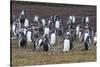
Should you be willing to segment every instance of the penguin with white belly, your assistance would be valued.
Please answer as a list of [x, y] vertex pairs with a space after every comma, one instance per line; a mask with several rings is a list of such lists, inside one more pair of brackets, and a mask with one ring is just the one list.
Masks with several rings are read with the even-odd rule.
[[69, 52], [69, 49], [70, 51], [73, 47], [73, 45], [71, 40], [70, 33], [69, 35], [67, 31], [67, 34], [64, 39], [64, 45], [63, 52]]
[[56, 34], [53, 30], [50, 36], [50, 44], [53, 46], [56, 42]]

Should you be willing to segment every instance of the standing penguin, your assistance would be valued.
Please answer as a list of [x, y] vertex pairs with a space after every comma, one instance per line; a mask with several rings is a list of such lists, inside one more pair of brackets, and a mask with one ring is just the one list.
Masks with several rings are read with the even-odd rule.
[[19, 32], [21, 26], [20, 21], [18, 18], [13, 24], [12, 26], [12, 30], [15, 36], [18, 36]]
[[27, 38], [25, 34], [22, 32], [20, 34], [19, 42], [19, 46], [23, 47], [21, 48], [26, 47], [27, 42]]
[[48, 34], [47, 33], [44, 37], [43, 41], [43, 45], [44, 51], [49, 51], [50, 49], [50, 43]]
[[44, 35], [47, 35], [45, 34], [49, 35], [50, 30], [48, 26], [47, 25], [44, 29]]
[[31, 30], [27, 30], [27, 40], [28, 42], [32, 42], [32, 31]]
[[98, 44], [97, 43], [97, 37], [96, 32], [93, 39], [94, 45]]
[[44, 19], [41, 20], [43, 27], [44, 27], [46, 23], [45, 24], [46, 20]]
[[80, 27], [79, 23], [76, 28], [76, 40], [78, 38]]
[[71, 33], [67, 32], [67, 36], [65, 36], [64, 41], [64, 45], [63, 52], [69, 52], [69, 49], [70, 51], [73, 47], [73, 45], [71, 39], [70, 34]]
[[25, 10], [22, 10], [22, 11], [19, 17], [21, 25], [21, 29], [22, 28], [24, 27], [24, 23], [26, 18], [26, 14]]
[[79, 36], [79, 41], [82, 42], [83, 40], [83, 30], [81, 26], [80, 25]]
[[89, 17], [87, 16], [85, 20], [86, 23], [89, 23]]
[[57, 20], [55, 24], [55, 28], [58, 29], [59, 29], [60, 25], [60, 22]]
[[84, 44], [85, 50], [89, 50], [88, 49], [90, 45], [90, 41], [91, 43], [89, 33], [87, 30], [84, 34]]
[[36, 27], [32, 33], [32, 37], [31, 37], [34, 44], [34, 49], [36, 49], [36, 43], [39, 37], [39, 33], [37, 29]]
[[28, 28], [29, 24], [29, 20], [26, 18], [25, 20], [24, 27], [27, 28]]
[[60, 23], [61, 22], [57, 19], [55, 22], [55, 26], [57, 35], [59, 35]]
[[50, 44], [53, 46], [56, 42], [56, 35], [54, 31], [53, 31], [50, 36]]
[[69, 38], [65, 38], [64, 41], [64, 45], [63, 52], [68, 52], [70, 48], [70, 42]]

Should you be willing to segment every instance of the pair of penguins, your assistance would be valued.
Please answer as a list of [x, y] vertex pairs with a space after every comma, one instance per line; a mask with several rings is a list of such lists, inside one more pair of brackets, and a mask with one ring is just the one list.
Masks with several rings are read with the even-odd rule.
[[[63, 52], [69, 52], [69, 49], [70, 51], [73, 47], [73, 41], [71, 36], [69, 32], [67, 32], [67, 34], [64, 39], [64, 45]], [[88, 50], [90, 43], [90, 37], [88, 33], [86, 32], [84, 35], [84, 50]]]
[[[35, 49], [40, 46], [43, 46], [44, 51], [48, 51], [50, 46], [49, 39], [48, 40], [48, 35], [46, 35], [42, 38], [39, 38], [39, 35], [37, 34], [34, 35], [37, 37], [35, 41], [33, 38], [35, 36], [32, 37], [31, 33], [30, 33], [30, 37], [32, 41], [34, 44], [34, 49]], [[24, 32], [20, 32], [19, 44], [22, 48], [26, 47], [28, 39], [27, 41], [28, 38], [26, 33], [25, 35]], [[31, 32], [32, 31], [27, 31], [27, 32]], [[49, 43], [49, 44], [48, 45], [48, 43]]]

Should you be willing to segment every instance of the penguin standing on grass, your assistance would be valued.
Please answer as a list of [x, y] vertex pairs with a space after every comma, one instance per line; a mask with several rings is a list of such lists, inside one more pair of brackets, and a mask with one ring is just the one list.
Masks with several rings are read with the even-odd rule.
[[52, 31], [51, 35], [50, 36], [50, 43], [52, 47], [56, 42], [56, 35], [55, 31]]
[[71, 38], [70, 33], [71, 32], [67, 31], [67, 34], [64, 39], [64, 45], [63, 52], [69, 52], [69, 49], [70, 51], [73, 47], [73, 44]]
[[22, 31], [20, 34], [19, 42], [19, 46], [23, 47], [21, 48], [26, 47], [27, 43], [27, 37]]
[[84, 34], [84, 44], [85, 50], [89, 50], [88, 49], [91, 43], [91, 41], [88, 30], [86, 30], [86, 32]]

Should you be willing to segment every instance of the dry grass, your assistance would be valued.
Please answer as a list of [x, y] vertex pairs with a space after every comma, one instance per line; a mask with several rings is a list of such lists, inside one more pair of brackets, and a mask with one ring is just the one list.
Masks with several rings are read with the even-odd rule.
[[25, 49], [24, 47], [23, 49], [17, 46], [17, 41], [13, 41], [12, 44], [12, 65], [16, 66], [23, 65], [35, 65], [48, 64], [52, 64], [67, 63], [73, 63], [88, 62], [92, 62], [96, 61], [96, 46], [92, 45], [91, 46], [88, 51], [84, 51], [80, 50], [83, 49], [83, 45], [79, 43], [74, 42], [76, 43], [74, 43], [74, 47], [71, 51], [67, 53], [63, 53], [62, 50], [63, 46], [62, 44], [58, 45], [52, 47], [50, 51], [46, 52], [42, 51], [43, 50], [37, 51], [33, 51], [32, 48], [32, 46], [33, 48], [32, 43]]

